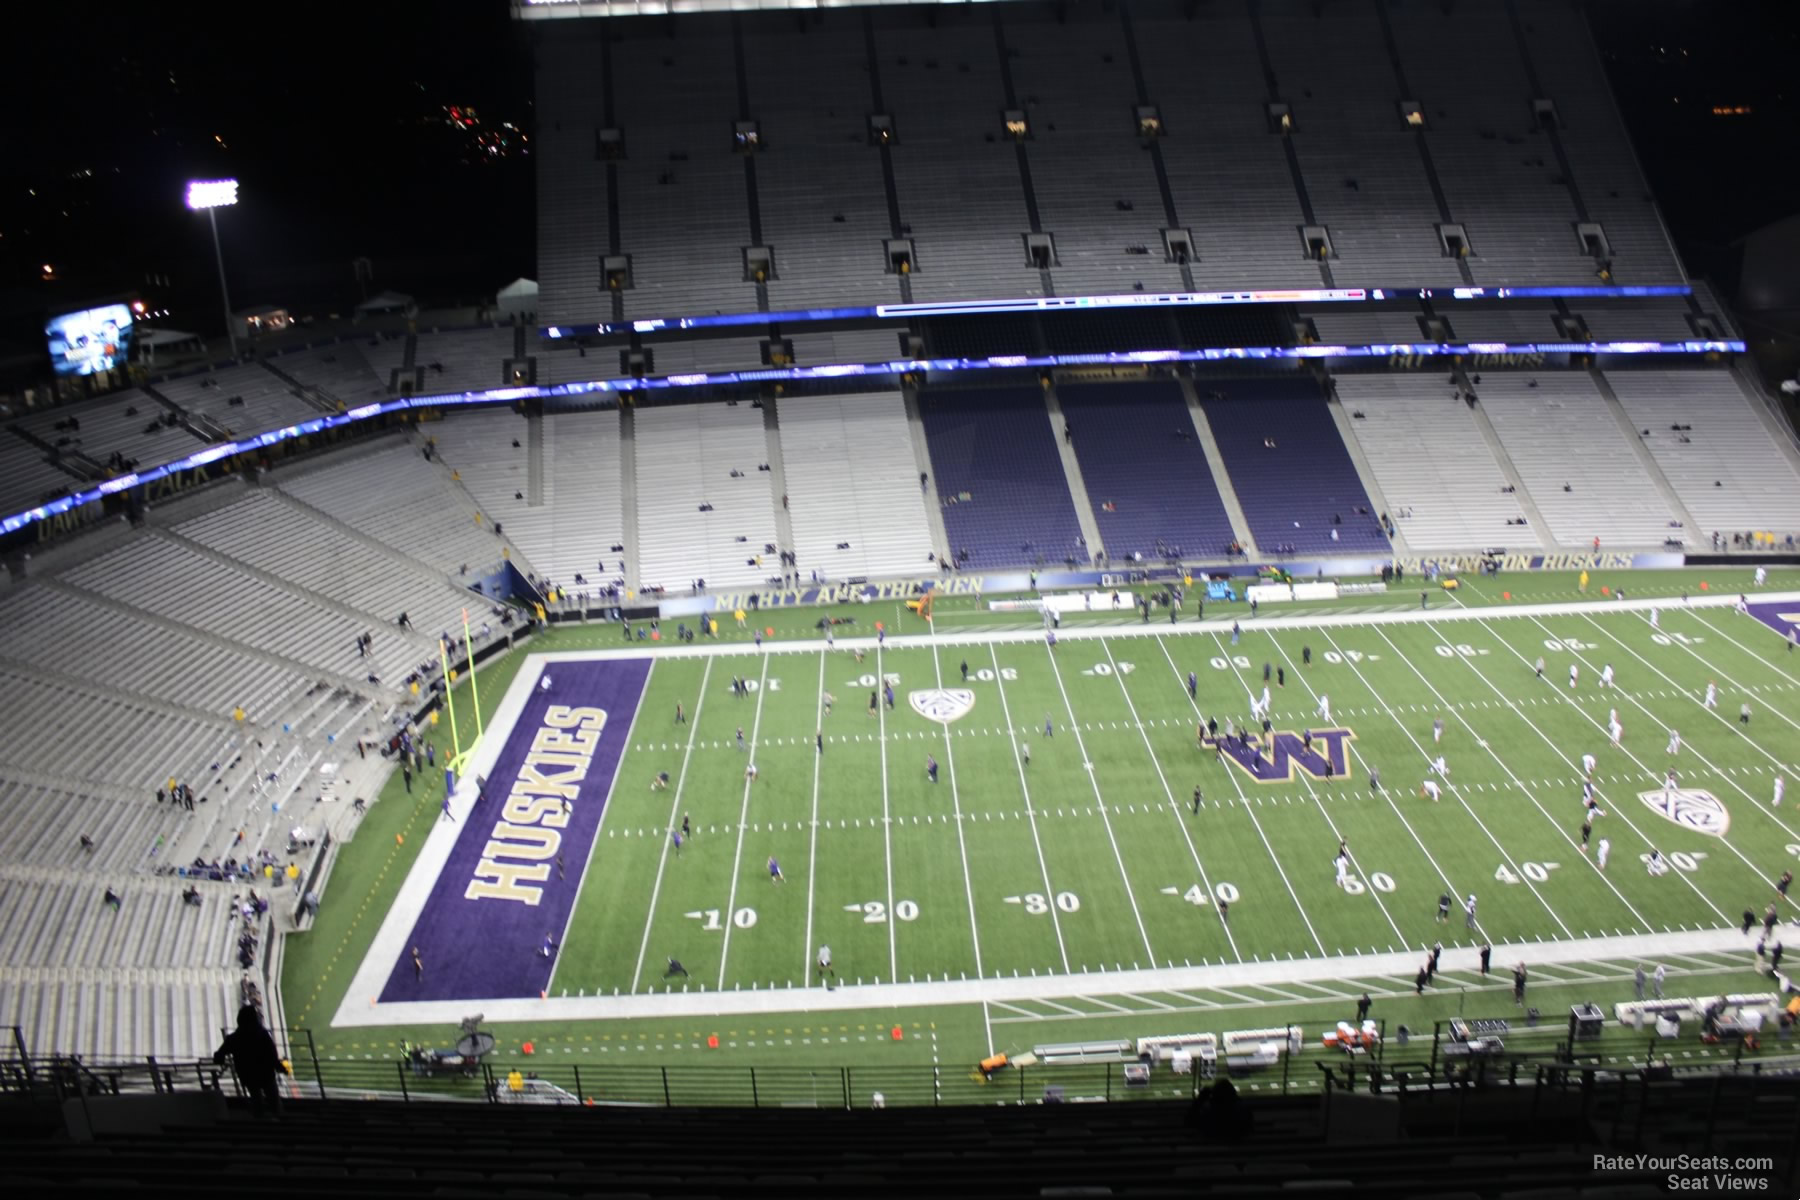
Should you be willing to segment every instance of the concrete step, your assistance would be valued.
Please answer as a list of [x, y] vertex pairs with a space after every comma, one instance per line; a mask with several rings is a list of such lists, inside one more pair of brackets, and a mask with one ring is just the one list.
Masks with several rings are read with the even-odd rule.
[[637, 505], [638, 483], [635, 453], [635, 407], [626, 404], [620, 408], [620, 440], [621, 470], [620, 479], [622, 539], [624, 550], [626, 570], [622, 572], [629, 585], [636, 577], [633, 573], [639, 570], [640, 559], [639, 550], [639, 514]]
[[1640, 435], [1639, 430], [1625, 410], [1604, 374], [1596, 367], [1589, 367], [1589, 374], [1605, 401], [1607, 406], [1638, 458], [1647, 478], [1654, 484], [1675, 518], [1683, 524], [1682, 534], [1697, 547], [1705, 535], [1683, 503]]
[[1079, 463], [1070, 439], [1064, 435], [1066, 421], [1054, 385], [1044, 389], [1047, 416], [1063, 467], [1068, 488], [1074, 504], [1079, 526], [1086, 544], [1088, 563], [1105, 550]]
[[902, 391], [917, 471], [925, 478], [924, 497], [929, 529], [940, 562], [954, 562], [943, 516], [942, 502], [930, 457], [928, 440], [924, 429], [916, 387], [906, 386]]
[[1232, 526], [1234, 538], [1249, 557], [1257, 557], [1259, 553], [1245, 515], [1207, 417], [1200, 403], [1195, 385], [1191, 378], [1183, 376], [1179, 381], [1185, 398], [1189, 415], [1212, 476]]
[[[771, 498], [776, 524], [778, 548], [784, 551], [793, 549], [794, 543], [792, 524], [788, 507], [784, 500], [788, 493], [785, 475], [785, 466], [781, 448], [777, 402], [774, 397], [763, 399], [763, 406], [767, 461], [769, 465]], [[788, 569], [783, 565], [781, 573], [785, 575]]]

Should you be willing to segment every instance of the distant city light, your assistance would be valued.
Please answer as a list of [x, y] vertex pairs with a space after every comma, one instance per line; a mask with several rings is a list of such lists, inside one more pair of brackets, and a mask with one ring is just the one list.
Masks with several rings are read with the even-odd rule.
[[214, 181], [191, 181], [188, 186], [187, 205], [190, 209], [201, 210], [237, 204], [238, 181], [231, 179]]

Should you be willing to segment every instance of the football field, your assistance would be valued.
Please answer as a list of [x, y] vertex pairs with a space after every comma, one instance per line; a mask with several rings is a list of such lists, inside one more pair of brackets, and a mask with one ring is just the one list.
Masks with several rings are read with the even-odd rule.
[[[1441, 595], [1431, 611], [1290, 615], [1235, 606], [1204, 621], [1065, 627], [1054, 644], [1038, 629], [859, 636], [555, 652], [524, 658], [486, 734], [489, 756], [532, 740], [540, 713], [631, 676], [604, 720], [617, 770], [588, 769], [554, 873], [544, 858], [543, 905], [489, 904], [524, 916], [516, 934], [477, 938], [467, 950], [481, 970], [433, 972], [431, 992], [414, 992], [399, 951], [435, 921], [421, 872], [458, 891], [457, 846], [476, 854], [497, 818], [461, 793], [429, 841], [362, 969], [386, 981], [379, 1007], [351, 988], [338, 1023], [436, 1022], [482, 1001], [497, 1019], [575, 1020], [967, 1005], [988, 1047], [1017, 1048], [1033, 1015], [1101, 1027], [1111, 1006], [1089, 997], [1203, 988], [1246, 978], [1323, 982], [1443, 942], [1448, 965], [1491, 943], [1498, 975], [1533, 957], [1581, 961], [1580, 940], [1736, 929], [1745, 910], [1796, 915], [1774, 884], [1800, 853], [1800, 815], [1775, 804], [1777, 782], [1800, 770], [1800, 658], [1783, 635], [1800, 611], [1800, 594], [1756, 595], [1750, 614], [1723, 598], [1466, 608]], [[1585, 754], [1599, 812], [1583, 846]], [[1268, 731], [1250, 710], [1269, 689]]]

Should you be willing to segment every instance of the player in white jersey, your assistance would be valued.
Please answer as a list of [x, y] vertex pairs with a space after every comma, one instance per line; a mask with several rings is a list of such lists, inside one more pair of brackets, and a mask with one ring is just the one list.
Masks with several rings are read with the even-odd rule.
[[1614, 679], [1614, 670], [1611, 664], [1608, 663], [1604, 665], [1599, 682], [1602, 687], [1609, 687], [1613, 685]]
[[1347, 849], [1341, 847], [1339, 852], [1334, 861], [1336, 885], [1341, 888], [1345, 887], [1349, 872], [1349, 858]]
[[1767, 575], [1765, 567], [1759, 565], [1755, 571], [1753, 583], [1757, 587], [1763, 587], [1766, 582]]
[[1669, 869], [1668, 863], [1663, 857], [1659, 850], [1653, 848], [1646, 858], [1646, 865], [1648, 874], [1654, 877], [1660, 876], [1667, 873]]
[[1327, 694], [1320, 693], [1316, 715], [1327, 724], [1332, 723], [1329, 698]]
[[1716, 682], [1709, 680], [1706, 690], [1704, 702], [1704, 707], [1709, 710], [1716, 710], [1717, 706], [1717, 691]]
[[1441, 797], [1441, 787], [1435, 780], [1427, 779], [1423, 781], [1421, 794], [1437, 803]]
[[1596, 758], [1591, 754], [1585, 752], [1582, 756], [1582, 763], [1585, 775], [1590, 781], [1594, 772], [1596, 765]]
[[1785, 788], [1785, 778], [1779, 775], [1774, 782], [1773, 801], [1773, 806], [1779, 807], [1782, 801]]
[[1665, 795], [1668, 795], [1678, 788], [1677, 773], [1672, 767], [1666, 772], [1665, 785]]
[[1680, 735], [1678, 730], [1671, 728], [1669, 731], [1668, 743], [1666, 749], [1666, 753], [1673, 755], [1677, 754], [1680, 750], [1681, 740]]
[[1440, 743], [1443, 731], [1443, 720], [1440, 718], [1434, 720], [1433, 727], [1433, 732], [1434, 744]]
[[1622, 735], [1622, 726], [1615, 717], [1608, 726], [1611, 743], [1615, 748], [1620, 747]]
[[1447, 782], [1448, 776], [1448, 772], [1447, 763], [1445, 757], [1440, 755], [1431, 763], [1431, 769]]
[[1598, 842], [1596, 859], [1599, 869], [1605, 870], [1610, 851], [1610, 839], [1603, 838]]
[[1261, 706], [1264, 717], [1269, 714], [1271, 703], [1271, 695], [1269, 687], [1265, 684], [1261, 696]]
[[1579, 672], [1579, 665], [1571, 663], [1569, 670], [1569, 687], [1572, 691], [1577, 687]]
[[1649, 623], [1653, 629], [1659, 629], [1659, 609], [1652, 607], [1649, 614]]

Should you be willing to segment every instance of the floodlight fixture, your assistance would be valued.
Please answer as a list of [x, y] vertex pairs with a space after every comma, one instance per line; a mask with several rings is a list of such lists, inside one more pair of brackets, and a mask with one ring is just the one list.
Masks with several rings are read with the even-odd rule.
[[238, 197], [238, 181], [234, 179], [208, 181], [189, 181], [186, 202], [190, 209], [199, 210], [236, 205]]
[[238, 357], [235, 322], [232, 315], [217, 226], [216, 210], [220, 207], [235, 206], [237, 201], [238, 182], [234, 179], [189, 182], [186, 200], [189, 210], [206, 212], [211, 227], [226, 319], [226, 326], [233, 360]]

